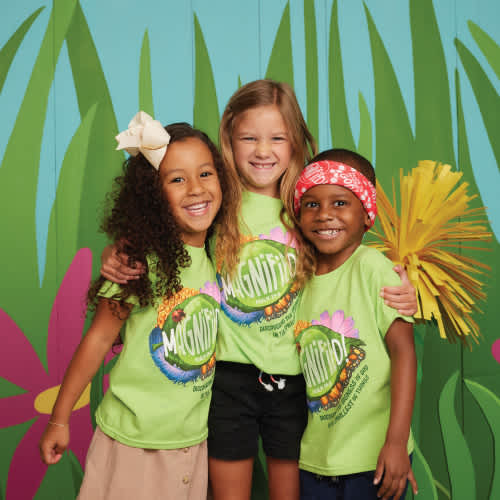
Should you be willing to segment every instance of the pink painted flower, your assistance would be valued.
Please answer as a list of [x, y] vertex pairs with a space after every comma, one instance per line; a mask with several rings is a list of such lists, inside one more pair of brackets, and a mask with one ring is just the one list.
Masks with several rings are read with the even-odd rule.
[[492, 354], [495, 360], [499, 363], [500, 363], [500, 339], [497, 339], [492, 345]]
[[268, 235], [264, 234], [260, 234], [259, 237], [261, 239], [265, 239], [275, 241], [283, 244], [288, 245], [293, 248], [296, 248], [296, 241], [293, 237], [291, 233], [285, 231], [280, 227], [274, 227]]
[[[46, 426], [66, 368], [75, 350], [81, 339], [85, 316], [85, 295], [90, 281], [92, 256], [90, 250], [85, 248], [78, 251], [61, 284], [53, 304], [48, 327], [47, 352], [48, 374], [26, 337], [16, 324], [4, 311], [0, 309], [0, 330], [4, 338], [8, 339], [7, 348], [0, 349], [0, 376], [25, 390], [23, 394], [0, 399], [0, 428], [16, 425], [33, 419], [33, 423], [20, 442], [13, 456], [9, 470], [6, 493], [6, 500], [25, 500], [32, 499], [39, 487], [46, 471], [46, 467], [41, 461], [38, 449], [38, 443]], [[89, 407], [89, 387], [77, 403], [71, 419], [71, 439], [70, 448], [83, 466], [86, 453], [92, 434], [92, 428]]]
[[352, 317], [345, 318], [344, 311], [340, 310], [336, 310], [330, 318], [328, 311], [324, 311], [320, 316], [320, 321], [312, 320], [312, 324], [325, 326], [330, 329], [346, 337], [355, 338], [359, 338], [359, 331], [354, 328], [354, 321]]
[[219, 303], [220, 303], [220, 290], [217, 284], [218, 283], [207, 281], [204, 285], [200, 290], [200, 293], [205, 294], [210, 296]]

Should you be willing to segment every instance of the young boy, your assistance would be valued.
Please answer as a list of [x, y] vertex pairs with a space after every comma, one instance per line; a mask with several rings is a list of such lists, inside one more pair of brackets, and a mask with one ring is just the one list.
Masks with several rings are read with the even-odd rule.
[[386, 306], [378, 294], [381, 286], [389, 283], [398, 284], [399, 279], [392, 269], [393, 264], [377, 250], [362, 245], [363, 235], [373, 225], [376, 214], [375, 187], [375, 173], [370, 163], [358, 154], [345, 150], [333, 149], [317, 155], [303, 171], [295, 187], [293, 220], [296, 225], [300, 247], [297, 275], [305, 284], [295, 330], [295, 338], [306, 383], [309, 412], [308, 424], [302, 439], [300, 460], [301, 476], [301, 499], [400, 499], [404, 494], [409, 479], [416, 494], [417, 486], [411, 468], [409, 455], [414, 448], [410, 428], [416, 381], [416, 360], [411, 319]]

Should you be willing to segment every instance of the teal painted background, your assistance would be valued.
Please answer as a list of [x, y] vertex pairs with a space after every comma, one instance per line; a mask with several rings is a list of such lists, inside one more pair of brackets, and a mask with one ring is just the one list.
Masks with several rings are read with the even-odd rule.
[[[413, 426], [419, 447], [415, 460], [421, 499], [500, 499], [500, 337], [495, 316], [499, 305], [500, 163], [500, 4], [495, 0], [367, 0], [282, 0], [142, 1], [140, 11], [135, 1], [26, 0], [3, 8], [0, 24], [0, 195], [1, 260], [5, 264], [0, 289], [0, 443], [0, 499], [74, 499], [81, 476], [81, 464], [90, 432], [90, 412], [101, 398], [103, 377], [114, 361], [110, 360], [93, 381], [89, 404], [74, 413], [73, 433], [81, 436], [61, 464], [47, 471], [38, 460], [36, 445], [47, 418], [46, 408], [52, 396], [44, 391], [59, 384], [68, 358], [83, 330], [80, 298], [105, 240], [96, 233], [100, 203], [124, 157], [114, 150], [114, 134], [125, 127], [140, 106], [164, 122], [193, 121], [214, 136], [225, 102], [241, 83], [268, 76], [292, 82], [310, 127], [323, 149], [332, 145], [353, 147], [373, 159], [382, 184], [387, 187], [400, 169], [409, 170], [420, 158], [446, 161], [462, 172], [487, 208], [494, 239], [481, 259], [493, 267], [486, 281], [488, 298], [477, 318], [483, 335], [480, 345], [470, 350], [440, 340], [433, 325], [419, 327], [416, 334], [420, 370], [418, 394]], [[254, 498], [266, 498], [262, 486], [266, 474], [258, 463]]]

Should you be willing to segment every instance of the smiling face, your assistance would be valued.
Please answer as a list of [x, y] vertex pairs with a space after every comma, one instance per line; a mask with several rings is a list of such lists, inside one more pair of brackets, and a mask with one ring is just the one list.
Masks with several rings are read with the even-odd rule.
[[170, 206], [171, 211], [181, 232], [181, 239], [188, 245], [202, 247], [205, 242], [207, 231], [212, 223], [221, 205], [222, 195], [218, 177], [211, 152], [207, 146], [200, 140], [196, 138], [188, 138], [170, 144], [160, 166], [160, 175], [163, 192]]
[[306, 191], [302, 198], [299, 218], [301, 230], [305, 238], [313, 244], [317, 251], [317, 264], [316, 275], [325, 274], [337, 268], [347, 260], [361, 243], [365, 230], [369, 223], [369, 218], [360, 201], [349, 189], [335, 185], [318, 185]]
[[292, 148], [288, 131], [278, 107], [274, 105], [268, 105], [248, 109], [236, 118], [232, 135], [232, 147], [235, 163], [245, 188], [253, 192], [273, 197], [279, 197], [279, 180], [289, 165], [292, 154]]

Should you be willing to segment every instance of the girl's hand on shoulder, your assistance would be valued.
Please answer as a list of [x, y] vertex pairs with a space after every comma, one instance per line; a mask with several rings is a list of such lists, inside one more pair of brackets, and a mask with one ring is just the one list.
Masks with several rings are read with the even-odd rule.
[[401, 285], [396, 287], [386, 287], [382, 288], [380, 295], [384, 300], [385, 304], [392, 308], [397, 309], [399, 313], [408, 316], [413, 316], [418, 311], [418, 307], [416, 291], [409, 279], [406, 271], [402, 266], [398, 265], [392, 269], [401, 277]]
[[407, 480], [410, 482], [414, 494], [418, 494], [418, 488], [411, 466], [407, 450], [406, 445], [398, 445], [385, 442], [383, 447], [379, 455], [373, 483], [376, 485], [381, 484], [376, 496], [385, 500], [392, 498], [395, 500], [399, 500], [405, 489]]
[[137, 263], [136, 267], [132, 268], [128, 266], [128, 262], [129, 256], [119, 250], [119, 244], [115, 243], [105, 247], [101, 256], [101, 265], [100, 272], [102, 276], [111, 281], [118, 284], [127, 284], [127, 281], [139, 279], [145, 271], [144, 267], [141, 263]]
[[48, 423], [39, 444], [39, 449], [42, 461], [48, 465], [56, 464], [61, 458], [69, 443], [70, 436], [69, 429], [69, 425], [59, 426]]

